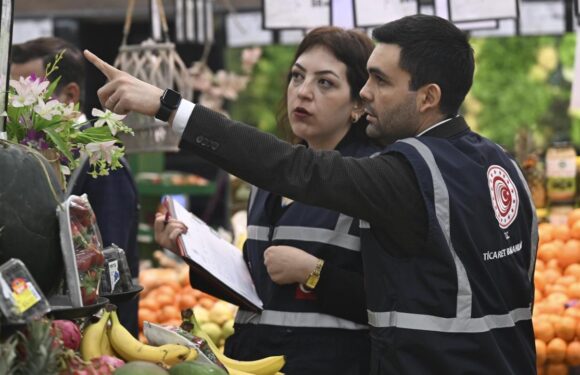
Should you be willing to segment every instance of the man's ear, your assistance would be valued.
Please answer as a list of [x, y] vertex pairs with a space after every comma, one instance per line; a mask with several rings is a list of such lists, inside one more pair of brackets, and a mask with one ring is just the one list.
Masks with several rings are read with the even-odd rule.
[[436, 83], [432, 83], [424, 86], [420, 88], [417, 97], [417, 104], [419, 112], [425, 112], [432, 109], [438, 110], [441, 100], [441, 88]]
[[63, 87], [59, 92], [58, 100], [67, 104], [71, 103], [75, 104], [80, 101], [81, 90], [79, 85], [75, 82], [70, 82]]
[[365, 112], [364, 106], [361, 100], [356, 100], [354, 103], [354, 105], [351, 112], [351, 118], [355, 116], [359, 117], [360, 118]]

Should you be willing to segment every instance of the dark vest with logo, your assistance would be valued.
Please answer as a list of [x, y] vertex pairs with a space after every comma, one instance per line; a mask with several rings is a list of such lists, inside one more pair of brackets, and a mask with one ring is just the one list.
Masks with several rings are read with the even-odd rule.
[[409, 161], [417, 178], [427, 211], [428, 225], [427, 244], [419, 256], [397, 257], [379, 245], [369, 224], [361, 220], [361, 242], [372, 344], [371, 374], [535, 374], [535, 350], [531, 314], [533, 295], [533, 274], [537, 244], [537, 224], [534, 207], [525, 181], [517, 165], [500, 147], [470, 131], [465, 131], [452, 138], [422, 137], [401, 140], [385, 149], [384, 153], [400, 153]]
[[[287, 374], [317, 373], [322, 374], [368, 374], [369, 349], [368, 326], [322, 312], [318, 306], [316, 292], [308, 292], [296, 284], [278, 285], [272, 281], [264, 264], [264, 251], [272, 245], [286, 245], [296, 247], [325, 260], [325, 264], [330, 264], [352, 272], [362, 274], [362, 261], [360, 249], [359, 221], [341, 213], [296, 202], [283, 207], [281, 196], [254, 187], [250, 199], [248, 213], [248, 236], [244, 246], [244, 256], [264, 308], [261, 315], [242, 310], [238, 311], [236, 318], [236, 334], [226, 342], [226, 352], [236, 358], [249, 359], [241, 343], [254, 346], [247, 351], [259, 351], [262, 355], [286, 354], [288, 365], [281, 371]], [[345, 156], [367, 157], [381, 149], [351, 130], [335, 149]]]

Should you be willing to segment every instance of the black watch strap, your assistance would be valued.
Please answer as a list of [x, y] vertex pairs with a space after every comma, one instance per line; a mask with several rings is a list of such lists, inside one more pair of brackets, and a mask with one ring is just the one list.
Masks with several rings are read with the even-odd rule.
[[177, 92], [171, 89], [166, 89], [160, 98], [160, 107], [155, 117], [160, 120], [167, 122], [170, 117], [172, 112], [177, 109], [180, 103], [181, 99], [181, 95]]

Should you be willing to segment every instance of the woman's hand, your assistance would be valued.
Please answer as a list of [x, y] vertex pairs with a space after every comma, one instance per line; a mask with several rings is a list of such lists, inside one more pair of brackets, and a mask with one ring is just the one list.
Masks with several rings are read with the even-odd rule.
[[264, 263], [271, 278], [276, 283], [282, 285], [296, 283], [305, 283], [311, 273], [315, 268], [318, 261], [318, 258], [298, 248], [289, 246], [271, 246], [264, 251]]
[[155, 217], [154, 228], [155, 241], [161, 246], [170, 250], [174, 253], [181, 256], [183, 255], [180, 251], [177, 242], [178, 236], [187, 232], [187, 228], [185, 224], [175, 219], [169, 218], [166, 222], [166, 215], [162, 213], [158, 212]]
[[160, 106], [160, 98], [164, 91], [159, 88], [140, 80], [125, 72], [121, 71], [110, 65], [86, 49], [84, 53], [85, 58], [104, 74], [109, 81], [97, 91], [100, 102], [103, 107], [112, 111], [118, 114], [126, 114], [130, 112], [137, 112], [149, 116], [155, 116], [159, 110]]

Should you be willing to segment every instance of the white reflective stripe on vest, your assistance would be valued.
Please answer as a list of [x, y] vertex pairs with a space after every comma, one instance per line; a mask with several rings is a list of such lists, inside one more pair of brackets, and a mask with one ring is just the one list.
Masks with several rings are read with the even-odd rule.
[[357, 330], [370, 329], [367, 325], [360, 324], [344, 319], [325, 314], [301, 312], [290, 312], [270, 310], [265, 310], [260, 313], [255, 313], [239, 309], [235, 318], [235, 323], [246, 324], [251, 324], [270, 325], [286, 327], [300, 327], [323, 328], [334, 328], [350, 330]]
[[453, 247], [450, 237], [449, 193], [441, 173], [437, 165], [433, 154], [429, 148], [417, 139], [413, 138], [399, 140], [414, 147], [424, 159], [430, 170], [433, 182], [435, 208], [437, 220], [448, 245], [450, 251], [456, 268], [458, 292], [457, 297], [457, 317], [468, 318], [471, 316], [472, 306], [472, 290], [464, 266]]
[[344, 233], [348, 233], [352, 224], [353, 220], [353, 218], [344, 214], [340, 213], [335, 226], [334, 230], [337, 232]]
[[261, 226], [250, 225], [248, 226], [247, 227], [247, 239], [258, 241], [268, 241], [269, 228]]
[[[315, 242], [332, 245], [355, 251], [360, 251], [360, 237], [328, 229], [297, 226], [279, 226], [274, 228], [272, 240], [294, 240]], [[268, 241], [269, 228], [264, 226], [256, 226], [252, 225], [248, 227], [248, 239], [260, 241]]]
[[534, 204], [533, 199], [526, 180], [518, 166], [516, 162], [512, 160], [512, 162], [521, 180], [528, 197], [532, 209], [531, 240], [530, 244], [531, 246], [531, 256], [529, 269], [528, 274], [530, 280], [533, 280], [534, 267], [536, 259], [538, 243], [538, 234], [537, 217]]
[[459, 333], [476, 333], [487, 332], [493, 329], [502, 328], [514, 327], [517, 322], [531, 319], [531, 308], [527, 307], [513, 310], [506, 314], [500, 315], [489, 315], [477, 318], [462, 317], [446, 318], [428, 315], [407, 313], [394, 311], [386, 312], [376, 312], [368, 311], [369, 324], [374, 327], [378, 327], [382, 328], [391, 327], [438, 332]]

